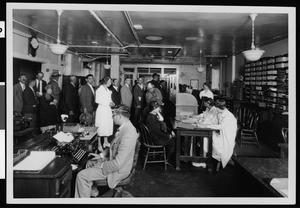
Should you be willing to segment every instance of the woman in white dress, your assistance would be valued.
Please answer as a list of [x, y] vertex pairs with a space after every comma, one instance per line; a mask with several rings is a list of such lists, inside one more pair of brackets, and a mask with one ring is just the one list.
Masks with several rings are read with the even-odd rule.
[[[100, 152], [104, 150], [102, 149], [110, 146], [110, 144], [108, 141], [108, 136], [111, 136], [113, 133], [113, 124], [112, 111], [111, 107], [115, 105], [112, 101], [111, 97], [111, 93], [112, 93], [108, 88], [111, 84], [111, 78], [109, 77], [105, 77], [101, 80], [101, 83], [100, 87], [96, 90], [96, 94], [95, 101], [98, 105], [96, 112], [95, 122], [95, 126], [99, 128], [97, 129], [98, 137], [98, 149]], [[101, 142], [101, 138], [103, 137], [104, 139], [103, 148], [102, 147]]]
[[200, 110], [203, 111], [205, 110], [204, 101], [205, 98], [209, 98], [214, 99], [214, 95], [213, 94], [211, 90], [210, 92], [209, 85], [208, 83], [204, 83], [203, 86], [203, 90], [200, 91], [199, 95], [201, 102], [200, 106]]
[[[223, 100], [217, 100], [216, 102], [216, 106], [219, 114], [218, 115], [218, 124], [210, 124], [205, 127], [217, 130], [219, 131], [213, 131], [213, 141], [212, 146], [213, 144], [212, 154], [213, 158], [221, 162], [223, 168], [225, 168], [231, 157], [232, 156], [235, 144], [235, 140], [237, 129], [237, 121], [233, 114], [226, 108], [226, 102]], [[204, 148], [206, 148], [206, 153], [207, 151], [207, 147], [205, 144]]]
[[[211, 98], [204, 97], [204, 104], [205, 108], [206, 108], [204, 112], [200, 114], [193, 117], [194, 118], [195, 118], [198, 120], [197, 125], [199, 127], [204, 127], [204, 125], [217, 124], [218, 124], [218, 119], [217, 114], [218, 116], [218, 111], [216, 107], [214, 106], [215, 104], [214, 100]], [[196, 167], [206, 167], [206, 163], [192, 162], [192, 165]], [[206, 146], [206, 148], [203, 148], [203, 157], [206, 157], [207, 149], [207, 139], [205, 136], [204, 141], [204, 146]], [[197, 146], [201, 146], [199, 142], [197, 145]], [[191, 152], [192, 150], [192, 144], [191, 146]]]

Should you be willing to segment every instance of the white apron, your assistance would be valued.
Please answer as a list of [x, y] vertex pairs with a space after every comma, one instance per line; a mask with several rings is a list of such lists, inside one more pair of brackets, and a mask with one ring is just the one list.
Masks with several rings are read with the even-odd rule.
[[111, 101], [112, 103], [111, 96], [111, 91], [102, 85], [96, 90], [96, 94], [95, 101], [98, 105], [96, 112], [95, 122], [95, 126], [99, 128], [97, 130], [98, 136], [108, 136], [112, 135], [113, 131], [113, 124], [112, 111], [110, 106], [109, 105]]

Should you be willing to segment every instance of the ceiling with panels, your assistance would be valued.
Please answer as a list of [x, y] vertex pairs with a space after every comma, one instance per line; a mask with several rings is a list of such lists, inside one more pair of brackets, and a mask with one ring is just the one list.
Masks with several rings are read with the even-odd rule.
[[[82, 10], [68, 10], [64, 9], [60, 19], [60, 39], [63, 44], [69, 45], [68, 52], [87, 58], [91, 58], [95, 59], [104, 57], [108, 54], [120, 54], [122, 62], [147, 62], [155, 60], [178, 63], [194, 63], [199, 61], [200, 53], [202, 57], [225, 57], [249, 49], [251, 45], [251, 20], [248, 13], [193, 12], [173, 11], [164, 12], [158, 11], [115, 11], [88, 10], [83, 8]], [[35, 35], [41, 40], [47, 43], [56, 43], [58, 28], [58, 16], [56, 10], [22, 9], [13, 9], [13, 28], [29, 35]], [[268, 43], [274, 42], [288, 37], [288, 14], [280, 13], [259, 13], [255, 21], [255, 43], [258, 47]]]

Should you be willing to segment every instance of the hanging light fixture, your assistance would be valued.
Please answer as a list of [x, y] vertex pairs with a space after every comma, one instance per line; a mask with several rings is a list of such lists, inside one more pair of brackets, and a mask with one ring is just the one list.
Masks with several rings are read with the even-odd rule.
[[202, 54], [202, 50], [200, 50], [200, 62], [198, 67], [196, 67], [196, 70], [200, 73], [202, 73], [205, 69], [206, 68], [202, 65], [201, 64]]
[[108, 62], [108, 47], [107, 50], [107, 59], [105, 64], [104, 65], [104, 69], [108, 69], [107, 70], [111, 68], [111, 66]]
[[57, 10], [58, 16], [58, 31], [57, 40], [57, 44], [50, 44], [48, 45], [52, 53], [56, 55], [60, 55], [64, 54], [68, 47], [69, 46], [60, 44], [61, 42], [59, 38], [60, 34], [60, 17], [63, 11], [64, 10]]
[[265, 51], [263, 50], [261, 50], [257, 48], [255, 48], [254, 41], [254, 22], [257, 15], [258, 14], [250, 14], [250, 15], [252, 22], [252, 37], [251, 50], [249, 50], [242, 52], [247, 60], [250, 61], [255, 61], [259, 60]]

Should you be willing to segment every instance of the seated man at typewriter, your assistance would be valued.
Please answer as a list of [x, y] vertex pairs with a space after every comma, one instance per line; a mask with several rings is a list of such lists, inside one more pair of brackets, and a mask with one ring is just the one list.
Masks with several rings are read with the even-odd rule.
[[98, 195], [98, 191], [96, 186], [93, 186], [93, 181], [99, 180], [106, 179], [110, 188], [114, 188], [121, 180], [125, 178], [130, 174], [132, 166], [135, 149], [136, 142], [139, 135], [138, 134], [135, 128], [129, 119], [130, 117], [130, 108], [124, 105], [121, 105], [113, 111], [113, 119], [115, 124], [119, 126], [119, 127], [109, 148], [105, 149], [101, 154], [89, 153], [95, 157], [88, 161], [86, 165], [86, 169], [80, 171], [77, 176], [76, 180], [75, 189], [75, 197], [94, 197]]

